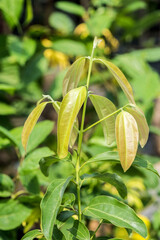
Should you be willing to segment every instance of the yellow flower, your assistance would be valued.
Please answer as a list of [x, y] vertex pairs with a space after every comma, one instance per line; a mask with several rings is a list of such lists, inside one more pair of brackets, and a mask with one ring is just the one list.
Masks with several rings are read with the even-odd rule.
[[68, 65], [69, 67], [70, 62], [69, 64], [69, 60], [68, 55], [67, 57], [64, 53], [50, 49], [46, 49], [44, 52], [44, 56], [49, 60], [51, 66], [57, 66], [57, 64], [60, 68], [61, 69], [65, 69]]
[[[148, 240], [150, 239], [150, 235], [148, 234], [147, 238], [144, 238], [137, 233], [133, 232], [129, 238], [127, 231], [123, 228], [116, 228], [115, 233], [115, 237], [119, 238], [123, 238], [125, 240]], [[148, 218], [144, 216], [140, 215], [139, 214], [139, 218], [141, 218], [145, 224], [147, 228], [147, 229], [149, 233], [150, 227], [150, 222]]]
[[51, 47], [53, 44], [50, 40], [46, 39], [42, 39], [44, 40], [41, 40], [42, 45], [47, 48], [47, 47]]
[[79, 24], [75, 29], [74, 32], [76, 35], [80, 35], [82, 39], [87, 37], [89, 35], [89, 31], [86, 24], [84, 23]]

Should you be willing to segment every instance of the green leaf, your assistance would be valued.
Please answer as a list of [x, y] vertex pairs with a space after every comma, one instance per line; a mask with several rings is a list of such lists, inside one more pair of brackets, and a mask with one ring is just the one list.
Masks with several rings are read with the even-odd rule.
[[20, 201], [16, 200], [11, 199], [11, 200], [0, 201], [0, 229], [3, 230], [10, 230], [15, 228], [21, 225], [22, 222], [28, 218], [32, 211], [32, 209], [18, 202]]
[[[101, 119], [114, 112], [116, 109], [115, 105], [108, 99], [102, 96], [95, 95], [91, 94], [89, 97], [98, 115], [99, 119]], [[115, 116], [117, 115], [114, 115], [101, 122], [103, 129], [104, 136], [107, 144], [108, 145], [112, 144], [115, 140]]]
[[49, 175], [49, 167], [56, 162], [60, 161], [60, 159], [56, 156], [48, 156], [50, 157], [45, 157], [41, 158], [39, 163], [40, 167], [41, 170], [44, 175], [47, 176]]
[[85, 11], [84, 7], [83, 7], [80, 5], [75, 3], [64, 1], [60, 1], [62, 2], [58, 2], [55, 4], [56, 8], [57, 8], [63, 11], [77, 15], [82, 17], [85, 13]]
[[43, 53], [40, 52], [32, 57], [26, 64], [23, 68], [21, 72], [21, 76], [22, 82], [24, 85], [24, 87], [33, 81], [35, 81], [39, 79], [41, 77], [47, 72], [48, 66], [48, 60], [44, 57]]
[[61, 202], [65, 190], [70, 181], [71, 181], [72, 177], [68, 177], [67, 179], [56, 179], [50, 184], [44, 197], [42, 200], [41, 204], [42, 216], [42, 225], [43, 233], [47, 240], [52, 240], [52, 237], [53, 229]]
[[30, 57], [34, 54], [36, 47], [36, 42], [32, 39], [25, 37], [23, 39], [17, 38], [19, 37], [13, 36], [12, 35], [8, 37], [8, 48], [11, 55], [19, 64], [23, 66]]
[[108, 240], [123, 240], [125, 239], [115, 238], [113, 238], [111, 239]]
[[64, 78], [63, 83], [63, 95], [64, 97], [67, 93], [68, 92], [72, 89], [77, 87], [79, 82], [84, 68], [85, 62], [85, 57], [80, 57], [82, 58], [78, 58], [69, 68]]
[[94, 173], [90, 175], [89, 174], [85, 174], [83, 175], [83, 179], [88, 178], [95, 178], [99, 180], [103, 181], [112, 185], [116, 188], [121, 197], [124, 198], [127, 196], [127, 189], [121, 177], [118, 175], [114, 173], [115, 174], [109, 173], [100, 174], [98, 173]]
[[78, 87], [80, 88], [73, 89], [66, 94], [61, 104], [59, 113], [58, 118], [57, 136], [58, 140], [57, 152], [60, 159], [66, 157], [68, 153], [68, 148], [71, 132], [75, 120], [80, 109], [86, 98], [86, 88], [84, 87]]
[[25, 123], [24, 126], [22, 133], [22, 144], [26, 152], [28, 140], [31, 133], [35, 125], [39, 118], [45, 107], [48, 103], [49, 102], [42, 102], [41, 104], [37, 105], [34, 109], [30, 114]]
[[117, 13], [116, 12], [113, 8], [101, 8], [101, 11], [95, 11], [93, 15], [87, 19], [86, 23], [90, 33], [93, 36], [98, 36], [98, 37], [102, 36], [103, 32], [107, 27], [109, 30], [113, 22], [116, 18]]
[[27, 0], [26, 3], [26, 13], [24, 25], [27, 25], [32, 21], [33, 17], [33, 11], [32, 4], [31, 0]]
[[0, 197], [7, 197], [11, 196], [12, 192], [13, 194], [14, 188], [14, 184], [11, 178], [8, 176], [4, 174], [0, 174]]
[[149, 128], [144, 114], [137, 106], [133, 105], [129, 107], [125, 107], [125, 110], [128, 112], [133, 116], [137, 123], [139, 132], [139, 138], [140, 144], [142, 148], [144, 147], [148, 139], [149, 133]]
[[150, 126], [150, 132], [155, 134], [159, 136], [160, 136], [160, 128], [155, 126]]
[[10, 230], [12, 231], [1, 231], [0, 229], [0, 240], [12, 240], [10, 239], [15, 240], [17, 240], [17, 236], [16, 231], [12, 230], [14, 231]]
[[55, 224], [53, 231], [53, 233], [52, 240], [66, 240], [66, 239], [62, 233], [57, 227]]
[[[58, 214], [57, 218], [56, 223], [59, 229], [60, 228], [61, 228], [65, 221], [66, 222], [71, 216], [75, 215], [75, 212], [70, 210], [68, 211], [63, 211], [59, 213], [61, 214]], [[63, 202], [63, 199], [62, 200]]]
[[54, 154], [53, 150], [52, 152], [48, 147], [41, 147], [43, 148], [39, 148], [33, 151], [29, 154], [27, 156], [22, 163], [18, 170], [21, 182], [26, 189], [31, 193], [34, 194], [38, 194], [40, 191], [40, 185], [46, 185], [46, 181], [48, 184], [48, 181], [41, 172], [39, 168], [39, 162], [41, 158], [44, 158]]
[[18, 142], [10, 132], [11, 131], [9, 131], [3, 127], [1, 125], [0, 127], [0, 134], [8, 139], [16, 146], [20, 145], [19, 144]]
[[133, 93], [132, 87], [131, 86], [124, 75], [118, 67], [112, 63], [104, 59], [99, 58], [95, 58], [94, 61], [102, 63], [108, 68], [115, 78], [125, 94], [128, 99], [131, 103], [135, 104]]
[[73, 227], [70, 229], [69, 228], [70, 233], [77, 239], [80, 240], [90, 240], [90, 234], [86, 226], [81, 222], [77, 220], [75, 220], [74, 223]]
[[75, 200], [76, 199], [74, 194], [72, 193], [65, 193], [62, 200], [62, 205], [67, 206], [72, 206], [74, 204]]
[[21, 239], [22, 240], [31, 240], [35, 239], [35, 238], [43, 235], [40, 230], [35, 229], [35, 230], [30, 231], [25, 234]]
[[[65, 240], [69, 240], [73, 239], [73, 237], [71, 233], [70, 233], [68, 229], [71, 229], [73, 227], [74, 223], [74, 219], [71, 217], [67, 219], [67, 221], [62, 222], [58, 223], [58, 226], [57, 224], [58, 229], [62, 232], [65, 237]], [[57, 240], [59, 240], [58, 238]]]
[[0, 115], [11, 115], [16, 114], [16, 109], [10, 105], [6, 104], [7, 103], [0, 102]]
[[0, 82], [6, 84], [8, 84], [13, 86], [17, 89], [19, 88], [20, 76], [19, 71], [20, 71], [19, 67], [16, 63], [12, 62], [11, 62], [10, 58], [4, 58], [0, 63], [1, 73], [0, 78]]
[[135, 2], [132, 2], [128, 4], [127, 5], [124, 9], [124, 11], [130, 13], [134, 11], [136, 11], [142, 9], [146, 9], [147, 8], [147, 4], [145, 2], [136, 0]]
[[[88, 161], [84, 163], [84, 165], [96, 162], [105, 161], [110, 162], [117, 163], [121, 164], [120, 163], [119, 155], [117, 151], [106, 151], [108, 152], [104, 152], [97, 155], [89, 159]], [[155, 170], [153, 166], [150, 162], [146, 160], [146, 156], [144, 159], [143, 156], [139, 156], [137, 155], [132, 165], [138, 167], [144, 168], [154, 173], [158, 176], [159, 176], [159, 173]]]
[[109, 221], [114, 225], [120, 227], [128, 228], [133, 230], [145, 238], [147, 237], [147, 230], [145, 225], [141, 219], [137, 217], [136, 213], [130, 207], [114, 198], [106, 196], [97, 196], [99, 197], [95, 197], [90, 203], [89, 206], [85, 208], [83, 212], [85, 216], [91, 216], [89, 217], [104, 219]]
[[15, 92], [16, 88], [17, 87], [6, 84], [0, 84], [0, 91], [4, 91], [8, 93], [8, 94], [12, 94], [11, 95]]
[[67, 15], [63, 13], [59, 12], [55, 12], [51, 14], [49, 18], [49, 22], [50, 26], [63, 33], [64, 34], [68, 34], [73, 32], [74, 28], [74, 23], [71, 18]]
[[19, 19], [23, 9], [23, 6], [24, 0], [1, 0], [0, 3], [0, 8], [2, 11], [5, 19], [10, 27], [10, 28], [14, 28], [12, 27], [19, 25]]
[[61, 39], [59, 40], [55, 40], [53, 43], [52, 49], [53, 48], [55, 50], [60, 51], [70, 56], [83, 56], [87, 54], [87, 49], [84, 43], [82, 43], [82, 42], [69, 39]]

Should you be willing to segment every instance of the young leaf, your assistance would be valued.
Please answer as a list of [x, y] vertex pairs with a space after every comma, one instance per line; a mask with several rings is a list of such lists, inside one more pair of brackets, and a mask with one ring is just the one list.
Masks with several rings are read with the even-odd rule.
[[26, 150], [29, 137], [35, 125], [44, 109], [48, 102], [43, 102], [37, 106], [36, 107], [30, 114], [25, 123], [24, 126], [22, 133], [22, 144], [25, 150]]
[[[91, 158], [86, 162], [85, 161], [84, 165], [97, 162], [104, 161], [115, 163], [120, 163], [119, 155], [117, 151], [106, 151], [108, 152], [104, 152], [97, 155]], [[133, 163], [133, 166], [142, 168], [146, 168], [145, 169], [150, 171], [154, 173], [158, 176], [160, 177], [158, 172], [154, 169], [153, 165], [142, 156], [136, 156], [136, 157]]]
[[4, 174], [0, 174], [0, 197], [9, 197], [12, 193], [14, 190], [14, 184], [12, 180], [8, 175]]
[[73, 227], [71, 229], [67, 229], [70, 231], [71, 235], [72, 235], [76, 238], [74, 239], [83, 240], [90, 240], [90, 236], [89, 232], [87, 228], [83, 223], [78, 221], [79, 220], [75, 220], [74, 223]]
[[94, 61], [95, 61], [105, 64], [110, 71], [113, 75], [122, 89], [128, 99], [131, 103], [135, 104], [133, 93], [133, 91], [131, 86], [124, 75], [118, 67], [112, 63], [104, 59], [99, 58], [95, 58]]
[[50, 184], [44, 197], [42, 200], [41, 204], [42, 218], [42, 227], [43, 233], [47, 240], [52, 240], [52, 237], [53, 229], [59, 209], [62, 199], [64, 192], [66, 188], [70, 181], [71, 181], [72, 177], [68, 177], [67, 179], [56, 179]]
[[67, 72], [63, 81], [63, 96], [65, 96], [71, 89], [76, 88], [80, 80], [83, 70], [85, 62], [85, 57], [82, 57], [78, 59], [72, 64]]
[[138, 146], [138, 137], [139, 139], [138, 131], [138, 127], [136, 121], [131, 114], [127, 113], [129, 112], [121, 111], [123, 112], [119, 113], [116, 119], [116, 136], [117, 146], [119, 154], [122, 167], [125, 173], [128, 170], [135, 158]]
[[130, 207], [114, 198], [107, 196], [97, 196], [90, 202], [89, 206], [84, 209], [84, 215], [89, 216], [94, 218], [98, 218], [110, 221], [113, 225], [120, 227], [128, 228], [133, 230], [138, 233], [143, 237], [147, 237], [147, 230], [145, 225], [143, 222]]
[[35, 229], [35, 230], [30, 231], [25, 234], [22, 238], [21, 240], [31, 240], [35, 239], [35, 238], [43, 235], [40, 230]]
[[80, 88], [73, 89], [66, 94], [61, 104], [58, 119], [57, 133], [58, 143], [57, 152], [60, 159], [66, 157], [68, 153], [68, 148], [70, 137], [71, 131], [73, 127], [74, 122], [79, 111], [82, 105], [86, 98], [86, 88], [84, 87], [78, 87]]
[[79, 122], [77, 117], [74, 122], [74, 127], [73, 125], [72, 131], [70, 136], [69, 145], [71, 147], [74, 145], [78, 135], [78, 131], [77, 131], [79, 128]]
[[133, 105], [132, 107], [125, 107], [125, 110], [131, 114], [133, 116], [137, 123], [139, 132], [139, 138], [140, 144], [142, 148], [144, 147], [148, 139], [149, 132], [149, 128], [145, 117], [142, 111], [137, 106]]
[[[98, 115], [99, 119], [101, 119], [106, 116], [110, 114], [115, 111], [116, 111], [116, 108], [114, 104], [108, 99], [102, 96], [94, 95], [90, 94], [89, 97]], [[103, 128], [104, 136], [107, 143], [107, 145], [108, 145], [112, 144], [115, 139], [115, 115], [112, 116], [105, 120], [101, 123]]]
[[[76, 130], [80, 127], [79, 126], [78, 118], [76, 118], [74, 124], [74, 128], [73, 126], [71, 134], [70, 136], [69, 145], [71, 148], [74, 144], [76, 140], [78, 135], [78, 131]], [[56, 101], [55, 100], [52, 104], [54, 108], [58, 115], [60, 108], [61, 102]]]
[[115, 174], [110, 173], [98, 174], [100, 173], [95, 173], [90, 175], [88, 174], [86, 175], [85, 173], [84, 178], [91, 178], [89, 177], [95, 178], [99, 180], [101, 180], [114, 186], [117, 190], [121, 197], [124, 198], [127, 196], [127, 189], [124, 183], [121, 178], [121, 177], [114, 173]]

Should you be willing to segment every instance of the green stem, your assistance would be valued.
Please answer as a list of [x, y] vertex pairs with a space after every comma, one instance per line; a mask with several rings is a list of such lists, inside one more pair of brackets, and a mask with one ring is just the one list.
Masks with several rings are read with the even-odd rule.
[[131, 103], [127, 104], [121, 108], [106, 116], [94, 123], [87, 128], [83, 130], [83, 133], [87, 131], [98, 124], [110, 117], [117, 113], [121, 111], [126, 107], [132, 104], [129, 104]]
[[117, 110], [110, 114], [99, 120], [93, 124], [91, 125], [87, 128], [82, 131], [85, 132], [87, 131], [98, 124], [110, 117], [122, 110], [124, 108], [121, 108]]
[[103, 218], [99, 223], [98, 227], [96, 229], [90, 239], [91, 240], [93, 239], [96, 233], [100, 227], [103, 222]]
[[[81, 125], [79, 133], [78, 145], [78, 149], [77, 154], [78, 152], [76, 167], [76, 175], [77, 191], [78, 208], [78, 218], [80, 222], [81, 220], [81, 206], [80, 191], [80, 187], [81, 185], [79, 172], [80, 168], [80, 158], [82, 145], [83, 135], [84, 124], [85, 118], [86, 110], [88, 95], [87, 95], [83, 106], [83, 110], [82, 114]], [[90, 59], [88, 74], [87, 79], [86, 90], [88, 93], [89, 84], [91, 73], [93, 58], [95, 47], [96, 47], [94, 43]]]

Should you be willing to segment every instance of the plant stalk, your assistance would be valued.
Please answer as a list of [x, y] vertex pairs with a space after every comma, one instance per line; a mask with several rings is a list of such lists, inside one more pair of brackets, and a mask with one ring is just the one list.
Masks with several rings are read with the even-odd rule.
[[[82, 145], [83, 135], [84, 125], [86, 110], [88, 95], [89, 94], [87, 94], [83, 107], [81, 123], [81, 125], [79, 133], [78, 145], [78, 149], [77, 154], [78, 152], [76, 167], [76, 175], [77, 191], [78, 208], [78, 218], [80, 222], [81, 220], [81, 206], [80, 191], [80, 187], [81, 183], [79, 174], [80, 166], [80, 158]], [[86, 90], [88, 93], [89, 84], [91, 73], [92, 66], [93, 60], [94, 51], [96, 46], [93, 44], [92, 52], [91, 54], [88, 73], [87, 79]]]
[[93, 239], [96, 233], [100, 227], [103, 222], [103, 218], [102, 220], [100, 220], [98, 227], [96, 229], [90, 239], [91, 240]]
[[98, 124], [110, 117], [117, 113], [121, 111], [126, 107], [132, 105], [130, 104], [131, 103], [127, 104], [121, 108], [120, 108], [112, 113], [104, 117], [91, 125], [87, 128], [83, 130], [83, 133], [87, 131]]

